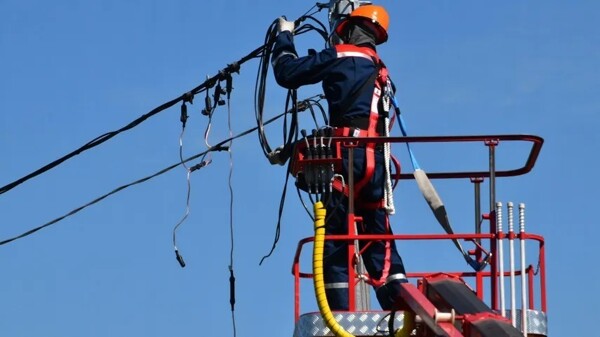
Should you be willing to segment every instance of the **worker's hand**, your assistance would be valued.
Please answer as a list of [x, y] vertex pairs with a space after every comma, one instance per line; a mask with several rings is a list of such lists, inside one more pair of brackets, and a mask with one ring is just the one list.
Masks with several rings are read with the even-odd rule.
[[280, 33], [286, 31], [293, 32], [295, 25], [293, 21], [288, 21], [284, 18], [286, 17], [280, 17], [278, 20], [278, 24], [277, 29], [278, 33]]
[[284, 166], [287, 161], [288, 157], [283, 154], [283, 147], [280, 146], [268, 154], [268, 159], [271, 165], [279, 165]]

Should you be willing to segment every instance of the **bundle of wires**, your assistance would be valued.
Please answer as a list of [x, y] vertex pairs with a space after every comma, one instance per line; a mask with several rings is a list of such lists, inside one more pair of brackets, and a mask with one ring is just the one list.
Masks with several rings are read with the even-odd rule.
[[[255, 114], [258, 130], [259, 143], [267, 159], [274, 149], [270, 145], [264, 129], [264, 109], [269, 68], [273, 48], [277, 35], [277, 20], [274, 20], [267, 30], [264, 41], [264, 48], [259, 60], [259, 64], [255, 88], [255, 95], [254, 99], [255, 109]], [[282, 153], [286, 158], [290, 156], [293, 145], [298, 139], [298, 122], [297, 113], [299, 109], [297, 99], [297, 90], [288, 90], [285, 106], [285, 111], [291, 110], [291, 120], [288, 122], [287, 114], [284, 118]], [[294, 32], [295, 36], [311, 31], [317, 31], [327, 42], [328, 36], [326, 27], [318, 20], [310, 14], [305, 14], [295, 21], [295, 26], [299, 27]], [[299, 25], [307, 19], [316, 22], [319, 27], [309, 24]], [[314, 7], [309, 10], [310, 12]]]

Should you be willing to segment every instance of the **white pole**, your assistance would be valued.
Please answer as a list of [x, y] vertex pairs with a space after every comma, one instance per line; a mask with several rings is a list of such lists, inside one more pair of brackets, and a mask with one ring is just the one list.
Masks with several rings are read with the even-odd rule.
[[516, 308], [515, 269], [514, 243], [514, 239], [513, 235], [514, 233], [513, 210], [513, 205], [512, 201], [507, 203], [508, 213], [509, 239], [509, 243], [510, 275], [511, 299], [510, 308], [511, 306], [511, 319], [512, 325], [516, 327]]
[[496, 214], [497, 236], [498, 251], [499, 265], [499, 271], [500, 293], [500, 300], [501, 316], [506, 317], [505, 297], [504, 276], [503, 248], [503, 242], [501, 237], [503, 232], [502, 225], [503, 221], [502, 216], [502, 202], [496, 202]]
[[521, 236], [520, 238], [520, 242], [521, 270], [521, 296], [522, 306], [521, 314], [522, 330], [525, 337], [527, 337], [527, 307], [526, 268], [525, 261], [526, 263], [525, 254], [526, 256], [525, 245], [525, 241], [523, 237], [525, 233], [525, 204], [520, 202], [519, 207], [519, 216], [520, 232]]

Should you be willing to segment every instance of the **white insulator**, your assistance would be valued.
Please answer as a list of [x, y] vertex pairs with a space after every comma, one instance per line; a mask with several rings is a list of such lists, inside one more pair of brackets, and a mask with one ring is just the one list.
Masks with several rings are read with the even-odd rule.
[[498, 254], [499, 272], [500, 294], [500, 304], [501, 314], [504, 318], [506, 315], [505, 295], [504, 276], [504, 267], [503, 250], [502, 229], [502, 221], [503, 223], [502, 214], [502, 203], [497, 201], [496, 206], [496, 218], [497, 236]]
[[496, 221], [497, 231], [501, 232], [502, 230], [502, 207], [502, 202], [497, 202], [496, 205]]
[[514, 230], [514, 221], [513, 212], [514, 206], [512, 202], [508, 202], [507, 204], [508, 214], [508, 222], [509, 232], [515, 231]]
[[524, 237], [525, 231], [525, 204], [520, 202], [519, 207], [519, 217], [520, 235], [521, 275], [521, 303], [522, 301], [521, 320], [522, 324], [521, 328], [523, 333], [525, 337], [527, 337], [528, 322], [527, 321], [527, 306], [526, 269], [526, 260], [525, 241]]
[[525, 205], [524, 203], [520, 203], [519, 206], [519, 218], [520, 232], [525, 232]]
[[511, 314], [511, 321], [512, 325], [516, 327], [516, 294], [515, 263], [514, 240], [512, 236], [514, 233], [513, 202], [507, 202], [508, 214], [509, 241], [509, 264], [510, 280], [511, 298], [510, 302]]

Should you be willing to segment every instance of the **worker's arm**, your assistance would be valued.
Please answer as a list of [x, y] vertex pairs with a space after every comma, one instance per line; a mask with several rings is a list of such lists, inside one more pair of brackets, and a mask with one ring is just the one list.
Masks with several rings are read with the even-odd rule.
[[324, 79], [329, 73], [329, 67], [335, 62], [337, 55], [335, 49], [329, 48], [317, 53], [303, 57], [298, 57], [294, 46], [292, 33], [288, 31], [283, 31], [277, 36], [273, 51], [272, 63], [276, 80], [279, 85], [289, 89], [295, 89], [302, 85], [318, 83]]

